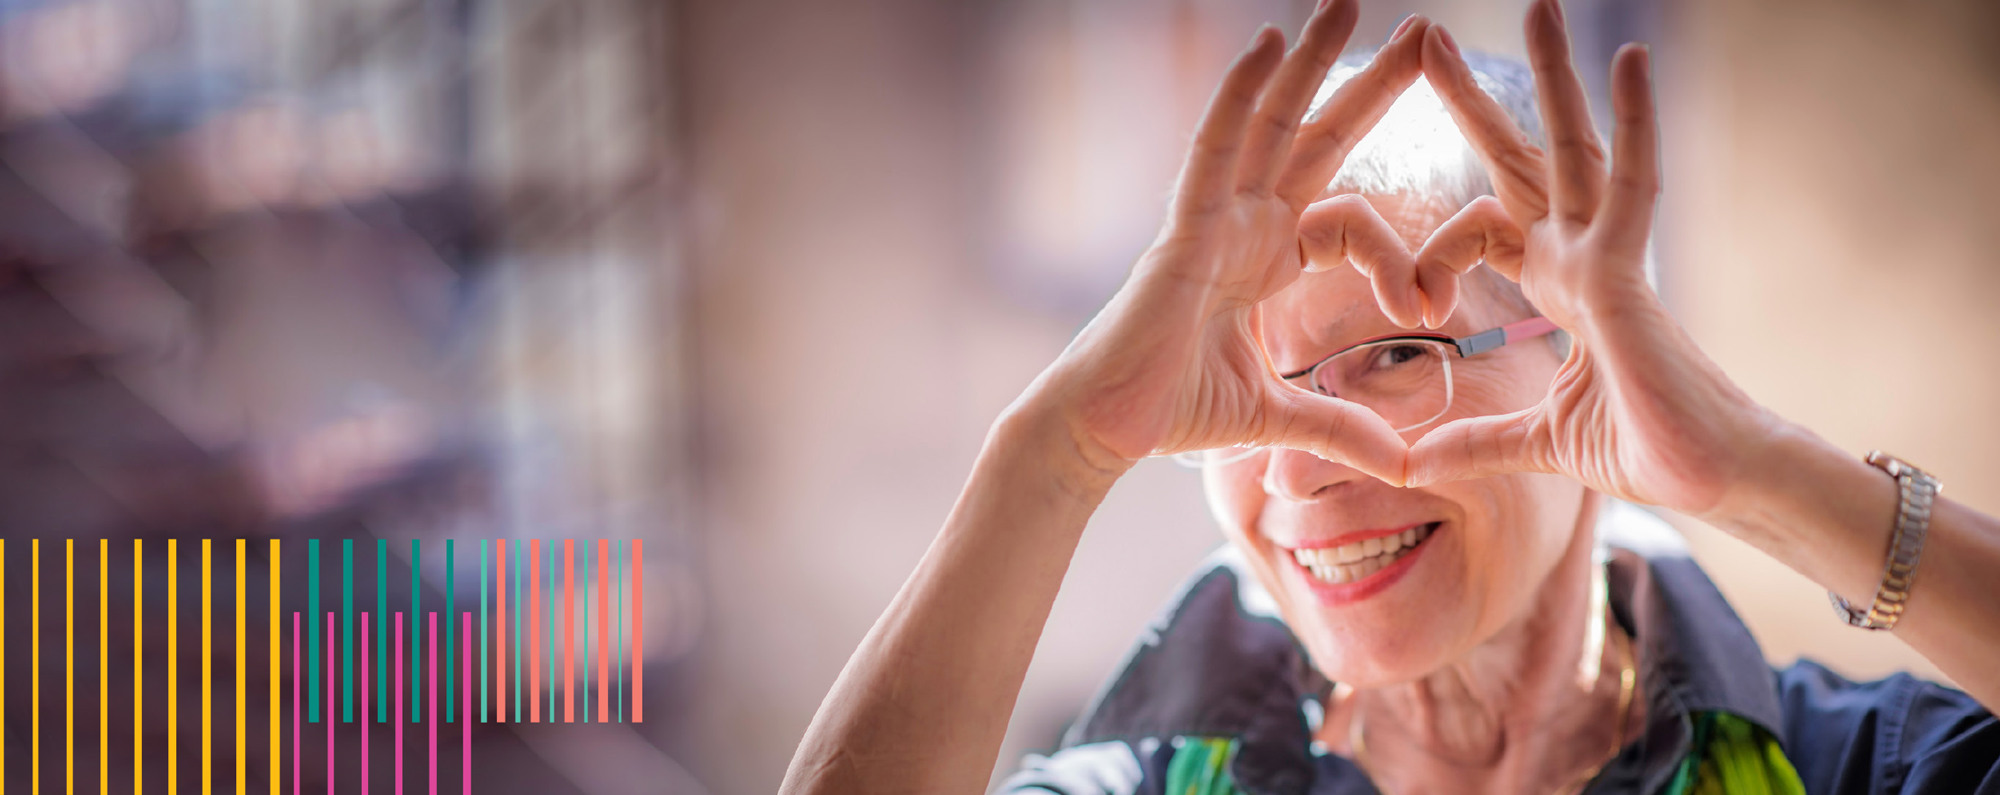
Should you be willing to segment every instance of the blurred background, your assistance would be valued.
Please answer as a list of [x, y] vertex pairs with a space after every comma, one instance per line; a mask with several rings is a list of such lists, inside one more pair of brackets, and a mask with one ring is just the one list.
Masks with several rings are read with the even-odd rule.
[[[770, 793], [838, 669], [932, 539], [991, 421], [1107, 297], [1155, 230], [1188, 133], [1222, 67], [1264, 20], [1296, 30], [1307, 0], [0, 0], [0, 534], [12, 538], [214, 535], [647, 539], [648, 721], [609, 732], [525, 737], [552, 776], [533, 791]], [[1659, 245], [1662, 293], [1700, 342], [1751, 394], [1859, 454], [1877, 446], [1927, 466], [1974, 508], [2000, 513], [2000, 318], [1991, 195], [2000, 168], [2000, 7], [1974, 0], [1897, 7], [1860, 0], [1572, 0], [1578, 57], [1600, 98], [1607, 58], [1626, 39], [1655, 44], [1668, 171]], [[1150, 460], [1119, 484], [1085, 535], [1016, 709], [999, 768], [1054, 741], [1174, 586], [1218, 542], [1192, 471]], [[1894, 639], [1844, 628], [1812, 584], [1707, 527], [1676, 520], [1776, 662], [1808, 654], [1854, 676], [1933, 670]], [[1366, 2], [1354, 48], [1373, 47], [1406, 12], [1422, 11], [1451, 28], [1463, 46], [1519, 56], [1521, 1]]]

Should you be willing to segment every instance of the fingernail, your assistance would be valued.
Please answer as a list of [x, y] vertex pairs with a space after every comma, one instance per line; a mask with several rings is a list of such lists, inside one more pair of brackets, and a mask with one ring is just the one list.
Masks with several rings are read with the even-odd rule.
[[[1418, 17], [1418, 15], [1413, 13], [1406, 16], [1392, 32], [1388, 38], [1392, 41], [1400, 39]], [[1322, 7], [1325, 1], [1326, 0], [1322, 0]]]
[[1332, 0], [1319, 0], [1315, 8], [1315, 12], [1322, 11], [1331, 4]]
[[1440, 41], [1451, 54], [1463, 57], [1462, 54], [1452, 35], [1446, 27], [1440, 25], [1434, 27], [1440, 33]]
[[1552, 8], [1557, 22], [1566, 29], [1567, 26], [1566, 13], [1560, 0], [1548, 0], [1549, 4]]

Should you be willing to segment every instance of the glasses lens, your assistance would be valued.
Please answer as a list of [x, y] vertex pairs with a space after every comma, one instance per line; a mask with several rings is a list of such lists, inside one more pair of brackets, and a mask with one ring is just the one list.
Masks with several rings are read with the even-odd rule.
[[1452, 394], [1448, 353], [1442, 342], [1423, 340], [1386, 340], [1351, 349], [1323, 363], [1314, 374], [1314, 386], [1322, 392], [1368, 407], [1386, 420], [1398, 431], [1412, 430], [1436, 420], [1449, 408]]

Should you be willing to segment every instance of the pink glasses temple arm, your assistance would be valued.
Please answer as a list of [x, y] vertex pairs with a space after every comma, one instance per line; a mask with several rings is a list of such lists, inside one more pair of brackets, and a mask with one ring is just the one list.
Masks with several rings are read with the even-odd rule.
[[1461, 356], [1468, 357], [1515, 342], [1545, 335], [1558, 330], [1556, 324], [1544, 317], [1536, 316], [1473, 335], [1453, 340]]

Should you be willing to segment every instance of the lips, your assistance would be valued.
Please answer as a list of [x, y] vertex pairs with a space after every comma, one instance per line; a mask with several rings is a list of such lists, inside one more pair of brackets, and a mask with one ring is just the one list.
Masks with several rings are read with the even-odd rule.
[[1442, 522], [1432, 522], [1399, 529], [1367, 534], [1359, 540], [1333, 539], [1347, 543], [1307, 546], [1288, 550], [1300, 574], [1323, 603], [1344, 604], [1367, 598], [1391, 585], [1409, 570], [1430, 540], [1442, 526]]

